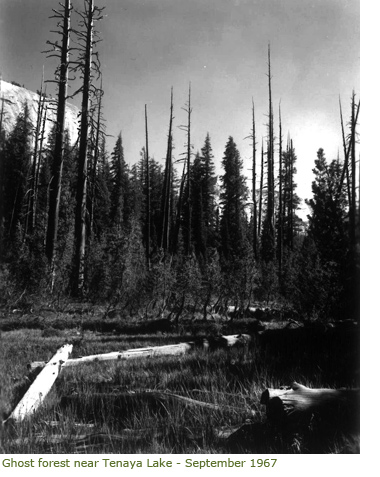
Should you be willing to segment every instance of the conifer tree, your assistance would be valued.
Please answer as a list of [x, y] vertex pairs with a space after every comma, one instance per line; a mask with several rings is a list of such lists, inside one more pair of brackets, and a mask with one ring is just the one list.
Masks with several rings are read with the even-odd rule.
[[103, 136], [101, 142], [97, 169], [94, 196], [95, 207], [94, 208], [94, 215], [93, 219], [94, 223], [93, 228], [98, 240], [106, 233], [110, 225], [111, 196], [112, 186], [112, 179], [109, 161], [108, 162], [106, 147], [106, 141], [105, 136]]
[[111, 156], [110, 172], [112, 184], [111, 201], [110, 214], [111, 222], [118, 232], [119, 234], [126, 223], [125, 222], [127, 204], [125, 203], [128, 177], [127, 168], [124, 157], [124, 150], [122, 142], [122, 136], [120, 132]]
[[202, 203], [204, 222], [206, 249], [215, 245], [216, 229], [216, 215], [215, 190], [217, 179], [215, 175], [215, 166], [213, 160], [213, 154], [211, 145], [211, 141], [209, 133], [207, 133], [204, 145], [201, 151], [201, 162], [203, 174], [202, 185]]
[[297, 230], [297, 220], [296, 211], [300, 203], [300, 199], [295, 191], [297, 184], [295, 183], [294, 176], [297, 171], [295, 166], [297, 159], [293, 145], [293, 141], [289, 140], [286, 150], [282, 155], [282, 160], [283, 166], [281, 176], [282, 191], [281, 198], [281, 204], [282, 212], [279, 217], [278, 226], [282, 228], [282, 234], [281, 234], [283, 246], [293, 250], [294, 246], [294, 240]]
[[197, 256], [205, 256], [207, 243], [206, 234], [206, 226], [203, 195], [205, 191], [203, 190], [205, 177], [200, 154], [198, 152], [195, 157], [191, 169], [191, 177], [192, 187], [191, 191], [192, 213], [192, 240], [194, 244], [195, 252]]
[[3, 170], [5, 179], [3, 188], [4, 192], [4, 225], [5, 231], [4, 241], [12, 249], [12, 243], [16, 236], [17, 231], [24, 233], [25, 218], [27, 205], [25, 200], [30, 169], [32, 150], [31, 146], [32, 124], [30, 120], [29, 107], [25, 104], [23, 110], [17, 118], [16, 123], [5, 144], [4, 151], [4, 166]]
[[309, 229], [308, 234], [314, 241], [320, 256], [323, 262], [335, 261], [342, 262], [346, 256], [348, 248], [348, 238], [345, 223], [347, 203], [346, 187], [340, 188], [340, 180], [342, 172], [342, 165], [335, 159], [329, 164], [326, 159], [323, 148], [320, 148], [317, 153], [317, 157], [313, 171], [315, 175], [315, 179], [312, 184], [313, 198], [306, 201], [311, 210], [311, 215], [308, 216], [309, 222]]
[[244, 209], [246, 204], [247, 190], [242, 172], [243, 161], [240, 157], [240, 154], [232, 137], [229, 137], [222, 162], [224, 170], [224, 174], [221, 178], [222, 182], [221, 203], [222, 207], [220, 228], [221, 226], [222, 253], [227, 260], [241, 257], [244, 253], [244, 218], [245, 214]]

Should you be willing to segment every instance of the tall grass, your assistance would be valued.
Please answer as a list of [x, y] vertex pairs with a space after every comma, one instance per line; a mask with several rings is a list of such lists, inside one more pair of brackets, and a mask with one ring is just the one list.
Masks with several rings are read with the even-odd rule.
[[[353, 386], [355, 379], [351, 374], [344, 383], [336, 379], [340, 370], [332, 372], [330, 362], [335, 359], [333, 349], [324, 348], [309, 361], [301, 354], [306, 350], [295, 350], [287, 356], [257, 342], [248, 351], [244, 349], [207, 351], [198, 350], [180, 357], [141, 358], [128, 361], [95, 363], [63, 369], [44, 405], [31, 419], [17, 426], [5, 426], [2, 440], [3, 450], [7, 453], [39, 453], [44, 452], [65, 453], [204, 453], [247, 452], [340, 452], [346, 448], [351, 436], [336, 436], [330, 441], [315, 443], [309, 434], [282, 433], [266, 424], [265, 409], [259, 404], [260, 396], [264, 389], [289, 384], [294, 380], [313, 387], [344, 385]], [[74, 342], [73, 357], [141, 347], [176, 343], [192, 337], [167, 333], [150, 336], [132, 336], [116, 334], [101, 334], [70, 329], [47, 333], [42, 330], [22, 330], [3, 332], [0, 349], [1, 401], [3, 417], [8, 416], [29, 385], [26, 366], [29, 362], [49, 359], [59, 347], [66, 343]], [[169, 400], [162, 403], [136, 399], [132, 404], [122, 395], [145, 390], [167, 391], [196, 400], [220, 405], [220, 410], [213, 410]], [[222, 430], [243, 424], [248, 410], [257, 411], [247, 427], [229, 439], [221, 438]], [[80, 437], [95, 434], [91, 440], [76, 442]]]

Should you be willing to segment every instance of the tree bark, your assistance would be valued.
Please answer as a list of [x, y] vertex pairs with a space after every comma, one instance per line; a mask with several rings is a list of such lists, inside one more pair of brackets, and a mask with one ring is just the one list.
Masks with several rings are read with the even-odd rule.
[[151, 230], [151, 201], [150, 178], [149, 155], [148, 125], [147, 110], [147, 106], [145, 103], [145, 132], [146, 146], [145, 150], [146, 160], [146, 196], [146, 228], [147, 226], [146, 235], [146, 253], [147, 267], [149, 272], [151, 265], [150, 252]]
[[60, 348], [47, 364], [32, 384], [26, 393], [7, 420], [11, 420], [19, 422], [32, 415], [41, 405], [56, 380], [63, 365], [64, 365], [70, 354], [73, 346], [68, 344]]
[[75, 239], [74, 278], [74, 295], [81, 296], [84, 294], [85, 270], [86, 234], [87, 170], [87, 165], [89, 110], [89, 98], [91, 82], [92, 53], [93, 41], [93, 24], [94, 4], [93, 0], [88, 0], [87, 23], [85, 61], [83, 72], [83, 90], [81, 114], [81, 119], [78, 168], [78, 179], [76, 199]]
[[309, 422], [312, 416], [317, 416], [337, 426], [346, 426], [355, 427], [358, 425], [360, 404], [360, 391], [356, 389], [312, 389], [294, 382], [291, 388], [283, 389], [266, 389], [262, 394], [260, 403], [266, 405], [267, 414], [267, 418], [280, 424], [284, 424], [304, 422]]
[[168, 138], [167, 152], [165, 168], [165, 173], [161, 205], [161, 229], [159, 247], [166, 251], [169, 249], [169, 239], [170, 217], [170, 204], [171, 192], [172, 170], [172, 134], [173, 112], [173, 87], [171, 90], [171, 97], [170, 116]]
[[58, 229], [59, 211], [59, 207], [61, 192], [61, 182], [63, 162], [63, 152], [65, 121], [66, 103], [69, 62], [69, 40], [70, 24], [71, 0], [65, 0], [65, 7], [62, 38], [59, 87], [58, 96], [57, 119], [56, 124], [54, 154], [52, 169], [52, 177], [50, 185], [48, 219], [46, 239], [46, 253], [52, 273], [52, 289], [54, 285], [54, 271], [55, 251]]

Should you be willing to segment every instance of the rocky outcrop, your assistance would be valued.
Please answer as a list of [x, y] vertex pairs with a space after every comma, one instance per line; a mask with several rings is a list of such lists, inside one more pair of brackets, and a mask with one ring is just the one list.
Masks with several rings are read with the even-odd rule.
[[[22, 87], [0, 80], [0, 101], [3, 100], [4, 110], [2, 127], [8, 135], [11, 132], [16, 122], [17, 118], [22, 111], [25, 103], [28, 105], [32, 123], [35, 126], [37, 122], [37, 113], [39, 98], [39, 94]], [[78, 135], [78, 127], [79, 121], [78, 119], [79, 109], [74, 105], [67, 103], [66, 110], [66, 116], [65, 129], [68, 130], [72, 145], [76, 142]], [[48, 105], [48, 109], [46, 125], [46, 137], [47, 137], [56, 119], [56, 111], [54, 102], [54, 98], [47, 96]]]

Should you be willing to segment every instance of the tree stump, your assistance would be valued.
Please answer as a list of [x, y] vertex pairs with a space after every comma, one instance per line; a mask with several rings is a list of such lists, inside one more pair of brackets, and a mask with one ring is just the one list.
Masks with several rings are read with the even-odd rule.
[[340, 430], [359, 430], [360, 397], [360, 393], [359, 389], [312, 389], [294, 382], [290, 388], [280, 389], [268, 389], [263, 392], [261, 398], [261, 404], [266, 405], [267, 416], [269, 420], [280, 425], [300, 425], [305, 424], [309, 425], [313, 419]]

